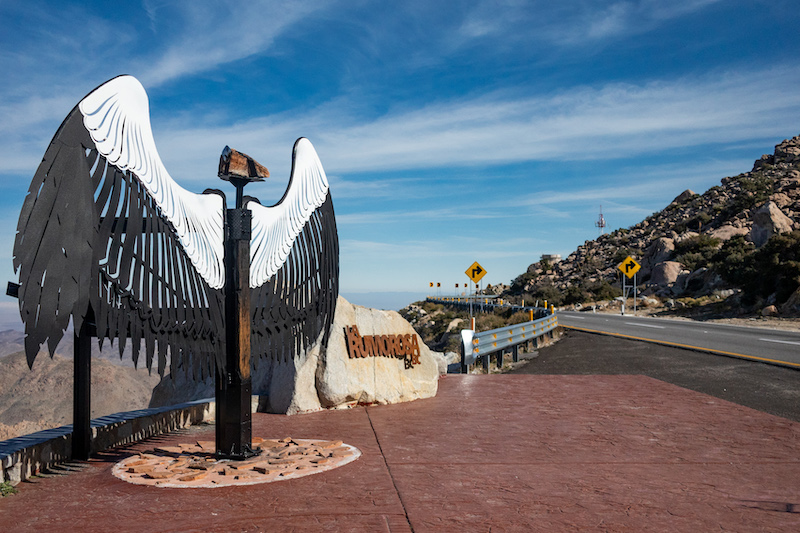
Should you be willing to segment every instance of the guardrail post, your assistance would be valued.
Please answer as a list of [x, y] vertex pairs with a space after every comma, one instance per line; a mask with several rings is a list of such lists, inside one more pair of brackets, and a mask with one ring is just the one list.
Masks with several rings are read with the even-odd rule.
[[466, 347], [462, 339], [461, 346], [461, 373], [464, 374], [468, 374], [468, 366], [466, 363]]
[[503, 358], [504, 354], [503, 350], [500, 350], [497, 354], [497, 365], [498, 369], [501, 369], [503, 365]]
[[512, 361], [516, 364], [519, 360], [519, 355], [518, 351], [519, 345], [515, 344], [512, 348]]
[[490, 363], [489, 359], [489, 355], [484, 355], [481, 357], [482, 361], [482, 366], [484, 370], [485, 370], [488, 375], [489, 371]]

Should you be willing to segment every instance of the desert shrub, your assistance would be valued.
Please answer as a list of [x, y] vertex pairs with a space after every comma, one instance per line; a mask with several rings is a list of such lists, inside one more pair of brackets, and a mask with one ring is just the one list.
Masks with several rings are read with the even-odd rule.
[[425, 301], [420, 303], [421, 308], [430, 314], [435, 311], [442, 310], [444, 306], [441, 304]]
[[605, 300], [612, 300], [617, 297], [622, 295], [622, 289], [613, 286], [608, 281], [605, 280], [589, 284], [587, 288], [592, 294], [592, 299], [596, 301]]
[[593, 295], [581, 285], [573, 285], [564, 290], [563, 301], [563, 305], [572, 305], [590, 300]]
[[476, 319], [476, 327], [477, 331], [485, 331], [500, 328], [508, 325], [505, 318], [495, 313], [478, 313], [475, 315]]
[[10, 495], [15, 494], [19, 491], [9, 482], [5, 481], [5, 482], [0, 483], [0, 496], [4, 497]]
[[536, 274], [529, 272], [525, 272], [513, 280], [509, 289], [508, 288], [508, 293], [514, 295], [518, 295], [522, 294], [525, 286], [536, 278]]
[[686, 221], [683, 225], [684, 230], [697, 231], [704, 225], [710, 222], [713, 217], [708, 213], [704, 211], [700, 211], [698, 214]]
[[541, 283], [534, 286], [532, 290], [525, 295], [526, 302], [535, 302], [538, 300], [540, 307], [545, 299], [550, 304], [558, 306], [563, 304], [563, 294], [548, 280], [547, 282]]
[[675, 247], [675, 252], [676, 260], [682, 264], [691, 271], [697, 270], [699, 268], [708, 266], [720, 245], [720, 240], [716, 238], [701, 234], [678, 243]]
[[524, 323], [530, 321], [530, 313], [526, 311], [515, 311], [508, 317], [507, 322], [508, 325]]
[[773, 236], [758, 250], [742, 236], [733, 237], [723, 245], [714, 257], [713, 268], [725, 282], [743, 288], [742, 302], [749, 306], [774, 294], [778, 303], [785, 302], [800, 285], [800, 230], [786, 234]]
[[748, 210], [766, 201], [772, 192], [773, 188], [773, 180], [770, 178], [760, 173], [754, 173], [749, 176], [744, 175], [738, 180], [741, 190], [727, 205], [724, 212], [727, 217], [731, 217]]
[[715, 254], [712, 259], [712, 269], [719, 274], [724, 281], [736, 286], [742, 286], [750, 278], [755, 274], [748, 269], [748, 263], [751, 262], [751, 257], [755, 250], [755, 246], [741, 235], [737, 235], [727, 240]]
[[612, 259], [612, 263], [616, 265], [620, 263], [628, 257], [634, 253], [632, 249], [625, 247], [620, 247], [615, 253]]

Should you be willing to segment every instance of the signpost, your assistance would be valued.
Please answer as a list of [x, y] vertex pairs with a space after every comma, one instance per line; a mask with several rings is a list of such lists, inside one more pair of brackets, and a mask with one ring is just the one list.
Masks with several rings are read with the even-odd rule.
[[636, 274], [642, 266], [630, 256], [627, 256], [617, 267], [625, 276], [628, 279], [632, 279], [633, 281], [632, 285], [626, 285], [626, 279], [623, 278], [623, 299], [621, 314], [624, 315], [628, 294], [632, 286], [633, 289], [634, 296], [634, 316], [636, 313], [636, 296], [637, 298], [636, 289]]
[[[478, 283], [486, 274], [486, 270], [476, 261], [464, 272], [476, 285], [476, 294], [478, 289]], [[472, 299], [470, 299], [470, 317], [472, 320]]]

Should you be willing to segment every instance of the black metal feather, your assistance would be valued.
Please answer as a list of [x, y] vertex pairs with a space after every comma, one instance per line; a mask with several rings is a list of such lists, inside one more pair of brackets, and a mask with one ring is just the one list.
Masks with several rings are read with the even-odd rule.
[[[98, 149], [76, 105], [59, 128], [35, 174], [20, 215], [14, 249], [14, 267], [20, 274], [19, 305], [26, 332], [25, 346], [28, 362], [31, 366], [42, 344], [47, 341], [51, 358], [71, 319], [77, 331], [88, 317], [93, 321], [95, 336], [117, 342], [121, 354], [130, 339], [134, 364], [139, 362], [142, 343], [148, 370], [157, 356], [157, 370], [163, 375], [169, 354], [172, 373], [178, 367], [190, 368], [198, 379], [225, 367], [224, 302], [222, 290], [212, 288], [192, 263], [174, 227], [135, 172], [115, 166]], [[286, 360], [304, 352], [318, 339], [327, 344], [338, 294], [338, 239], [332, 201], [328, 190], [323, 204], [311, 212], [280, 269], [251, 293], [253, 356]]]
[[315, 210], [294, 243], [286, 261], [278, 273], [264, 284], [251, 291], [252, 329], [252, 352], [255, 357], [268, 357], [284, 361], [290, 358], [304, 353], [322, 335], [322, 344], [327, 345], [338, 295], [338, 259], [339, 255], [337, 231], [332, 201], [329, 192], [322, 206]]
[[141, 340], [144, 340], [147, 366], [149, 370], [157, 353], [157, 370], [163, 375], [169, 353], [172, 367], [185, 364], [190, 354], [195, 359], [193, 367], [198, 377], [212, 373], [222, 348], [224, 324], [221, 291], [212, 289], [193, 267], [172, 227], [147, 191], [132, 172], [122, 172], [99, 154], [84, 125], [77, 106], [68, 116], [51, 143], [33, 179], [21, 212], [14, 249], [14, 266], [20, 273], [19, 305], [25, 326], [27, 362], [32, 365], [41, 344], [47, 340], [51, 357], [72, 317], [75, 329], [79, 329], [91, 306], [94, 313], [96, 334], [99, 339], [116, 340], [121, 354], [128, 340], [132, 340], [132, 358], [138, 364]]

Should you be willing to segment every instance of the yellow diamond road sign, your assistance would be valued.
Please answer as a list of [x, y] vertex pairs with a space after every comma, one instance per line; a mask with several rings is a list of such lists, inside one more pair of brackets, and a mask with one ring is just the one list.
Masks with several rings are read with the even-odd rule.
[[478, 283], [485, 275], [486, 273], [485, 269], [476, 261], [464, 272], [474, 283]]
[[625, 274], [629, 279], [632, 278], [641, 267], [642, 266], [629, 256], [622, 262], [616, 267]]

